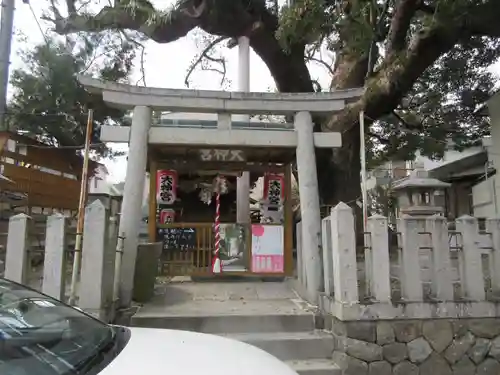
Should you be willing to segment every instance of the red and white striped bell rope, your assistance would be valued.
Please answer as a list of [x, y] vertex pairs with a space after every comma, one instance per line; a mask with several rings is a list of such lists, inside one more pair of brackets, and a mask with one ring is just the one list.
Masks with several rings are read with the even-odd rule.
[[220, 257], [220, 196], [223, 189], [224, 191], [224, 181], [222, 176], [217, 176], [215, 183], [216, 204], [215, 215], [215, 224], [214, 228], [215, 236], [215, 250], [212, 261], [212, 271], [214, 274], [218, 274], [222, 272], [222, 265]]

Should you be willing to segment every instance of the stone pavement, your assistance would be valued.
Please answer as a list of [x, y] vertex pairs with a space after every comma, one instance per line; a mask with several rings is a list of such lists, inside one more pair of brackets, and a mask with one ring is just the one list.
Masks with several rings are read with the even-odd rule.
[[258, 281], [244, 282], [233, 281], [203, 282], [191, 282], [189, 278], [174, 278], [173, 280], [157, 287], [154, 299], [140, 307], [134, 317], [159, 316], [180, 316], [249, 315], [292, 315], [311, 314], [311, 312], [297, 295], [288, 282], [262, 282]]

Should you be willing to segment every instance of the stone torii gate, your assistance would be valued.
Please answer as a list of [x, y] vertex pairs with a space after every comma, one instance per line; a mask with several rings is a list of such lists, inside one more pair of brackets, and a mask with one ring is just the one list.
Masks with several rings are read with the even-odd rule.
[[[297, 166], [302, 224], [302, 245], [309, 296], [316, 296], [321, 284], [321, 225], [317, 173], [314, 148], [335, 148], [341, 146], [341, 135], [337, 133], [314, 133], [311, 113], [328, 114], [342, 110], [349, 101], [357, 99], [364, 92], [361, 88], [322, 93], [257, 93], [149, 88], [106, 82], [80, 75], [79, 80], [89, 91], [102, 94], [103, 100], [110, 105], [133, 110], [132, 126], [102, 126], [100, 139], [104, 142], [129, 142], [129, 152], [119, 233], [125, 233], [120, 285], [120, 306], [128, 306], [131, 300], [135, 262], [137, 250], [143, 191], [145, 180], [148, 149], [149, 145], [200, 147], [282, 148], [295, 149]], [[152, 110], [157, 111], [212, 113], [218, 114], [217, 128], [211, 129], [152, 126]], [[261, 114], [294, 115], [294, 132], [287, 129], [279, 130], [235, 129], [231, 126], [231, 114]]]

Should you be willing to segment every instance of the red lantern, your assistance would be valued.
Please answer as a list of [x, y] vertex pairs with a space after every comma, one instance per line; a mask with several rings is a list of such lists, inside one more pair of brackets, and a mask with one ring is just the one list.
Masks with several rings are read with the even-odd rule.
[[178, 176], [176, 171], [172, 170], [158, 170], [156, 176], [156, 194], [157, 204], [162, 205], [172, 205], [176, 200], [177, 196], [177, 192]]
[[174, 222], [175, 220], [175, 210], [171, 209], [162, 209], [160, 212], [160, 224], [170, 224]]

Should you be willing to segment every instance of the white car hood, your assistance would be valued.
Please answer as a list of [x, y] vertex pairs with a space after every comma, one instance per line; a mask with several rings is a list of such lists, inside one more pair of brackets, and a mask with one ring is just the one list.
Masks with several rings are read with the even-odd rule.
[[217, 336], [193, 332], [162, 329], [130, 328], [131, 334], [130, 341], [115, 359], [98, 374], [101, 375], [240, 375], [298, 375], [290, 367], [273, 356], [258, 348], [235, 340]]

